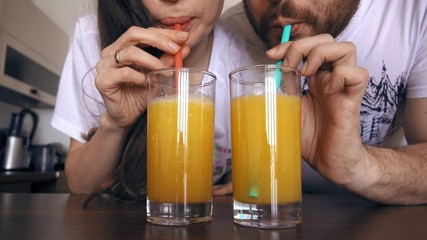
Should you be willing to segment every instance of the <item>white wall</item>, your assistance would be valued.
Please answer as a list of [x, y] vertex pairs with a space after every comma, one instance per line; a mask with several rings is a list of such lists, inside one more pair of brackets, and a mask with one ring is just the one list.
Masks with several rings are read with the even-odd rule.
[[96, 0], [30, 0], [44, 13], [48, 16], [61, 28], [71, 37], [74, 31], [75, 23], [77, 19], [81, 16], [85, 15], [90, 12], [95, 8]]
[[224, 2], [224, 6], [223, 11], [224, 11], [230, 7], [241, 1], [242, 0], [225, 0]]

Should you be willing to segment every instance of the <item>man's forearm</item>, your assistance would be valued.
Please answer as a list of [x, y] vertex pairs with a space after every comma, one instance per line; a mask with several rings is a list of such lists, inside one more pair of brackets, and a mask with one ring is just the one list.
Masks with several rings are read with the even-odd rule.
[[364, 174], [358, 175], [358, 179], [349, 184], [344, 187], [368, 199], [382, 203], [389, 204], [403, 204], [407, 205], [416, 204], [423, 204], [427, 203], [427, 143], [411, 145], [399, 149], [375, 148], [377, 147], [366, 146], [368, 154], [365, 164], [365, 170]]

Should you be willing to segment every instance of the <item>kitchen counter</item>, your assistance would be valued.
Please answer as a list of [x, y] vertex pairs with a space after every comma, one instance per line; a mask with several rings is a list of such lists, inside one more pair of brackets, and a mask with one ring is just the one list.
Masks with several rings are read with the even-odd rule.
[[48, 171], [44, 172], [28, 171], [4, 171], [0, 173], [0, 192], [27, 193], [38, 193], [63, 192], [67, 192], [67, 185], [64, 172], [62, 171]]

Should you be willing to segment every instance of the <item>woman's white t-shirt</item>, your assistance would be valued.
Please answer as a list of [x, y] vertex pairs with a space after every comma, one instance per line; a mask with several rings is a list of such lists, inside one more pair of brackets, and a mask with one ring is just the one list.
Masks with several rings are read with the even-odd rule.
[[[95, 65], [100, 59], [100, 51], [99, 36], [96, 15], [92, 14], [81, 18], [77, 22], [73, 41], [65, 62], [62, 73], [54, 112], [51, 123], [53, 127], [64, 133], [72, 138], [84, 143], [87, 141], [81, 136], [91, 129], [99, 126], [99, 117], [106, 111], [101, 97], [94, 84], [94, 80], [96, 75]], [[230, 138], [228, 73], [238, 67], [251, 64], [247, 58], [245, 52], [233, 47], [236, 43], [233, 43], [228, 31], [225, 30], [223, 24], [219, 21], [214, 30], [214, 38], [212, 51], [208, 70], [216, 75], [217, 79], [216, 85], [215, 108], [215, 136], [214, 177], [214, 183], [231, 169], [231, 142]]]

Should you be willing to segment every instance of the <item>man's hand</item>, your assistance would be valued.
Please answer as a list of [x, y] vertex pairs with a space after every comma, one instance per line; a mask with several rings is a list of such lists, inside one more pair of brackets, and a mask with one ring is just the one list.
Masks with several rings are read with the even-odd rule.
[[309, 91], [307, 95], [302, 97], [302, 154], [304, 159], [315, 169], [332, 182], [341, 185], [357, 180], [360, 175], [364, 175], [366, 170], [366, 151], [361, 141], [360, 132], [360, 108], [362, 99], [366, 89], [368, 78], [368, 72], [363, 68], [356, 66], [356, 49], [353, 43], [345, 42], [337, 42], [329, 35], [324, 34], [282, 44], [266, 53], [275, 60], [284, 58], [284, 65], [296, 68], [302, 61], [303, 63], [300, 69], [301, 74], [308, 78]]

